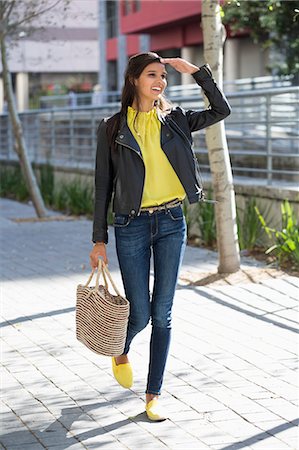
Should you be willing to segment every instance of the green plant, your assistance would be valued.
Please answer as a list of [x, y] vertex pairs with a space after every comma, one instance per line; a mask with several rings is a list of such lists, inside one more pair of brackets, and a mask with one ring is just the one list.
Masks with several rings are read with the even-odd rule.
[[55, 188], [55, 190], [53, 196], [53, 203], [52, 205], [55, 210], [63, 212], [67, 210], [67, 206], [68, 202], [66, 189], [64, 184], [62, 184], [58, 186], [60, 187]]
[[[80, 180], [76, 179], [71, 182], [67, 184], [62, 185], [60, 189], [65, 192], [64, 193], [66, 197], [66, 208], [69, 213], [77, 215], [85, 214], [92, 215], [94, 207], [93, 196], [93, 190], [91, 185], [87, 183], [85, 185]], [[63, 195], [62, 191], [60, 196], [64, 196]]]
[[248, 250], [252, 249], [256, 246], [260, 245], [261, 241], [260, 241], [262, 230], [262, 226], [260, 221], [256, 213], [256, 207], [257, 207], [255, 198], [249, 198], [245, 200], [244, 209], [237, 208], [237, 218], [238, 238], [240, 250], [246, 249]]
[[287, 200], [281, 204], [282, 222], [282, 230], [277, 230], [268, 226], [263, 216], [257, 207], [255, 207], [256, 212], [263, 228], [273, 243], [264, 253], [268, 254], [274, 251], [280, 263], [286, 261], [290, 261], [299, 267], [299, 225], [293, 209]]
[[1, 168], [0, 177], [0, 196], [18, 200], [20, 201], [24, 201], [29, 199], [29, 193], [23, 175], [19, 166], [15, 167], [5, 167], [5, 166]]
[[40, 187], [42, 196], [46, 204], [50, 206], [53, 205], [54, 199], [54, 171], [53, 167], [49, 164], [45, 164], [40, 167]]
[[251, 0], [242, 1], [238, 0], [226, 0], [225, 2], [221, 2], [223, 6], [222, 13], [223, 23], [229, 26], [232, 34], [244, 31], [252, 37], [255, 43], [259, 43], [262, 48], [272, 48], [278, 53], [279, 57], [274, 58], [271, 68], [279, 71], [280, 74], [292, 74], [297, 75], [299, 66], [299, 47], [298, 26], [299, 22], [298, 5], [298, 1], [294, 0], [283, 1], [281, 0], [265, 0], [261, 1]]

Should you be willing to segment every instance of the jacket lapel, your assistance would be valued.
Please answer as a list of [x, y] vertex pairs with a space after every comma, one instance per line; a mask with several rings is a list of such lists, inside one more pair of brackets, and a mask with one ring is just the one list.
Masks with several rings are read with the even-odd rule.
[[161, 123], [161, 146], [163, 150], [163, 145], [165, 144], [173, 138], [173, 133], [171, 129], [169, 127], [167, 123], [168, 123], [168, 117], [163, 114], [158, 110], [157, 111], [157, 116], [159, 120]]
[[[129, 147], [138, 153], [142, 158], [142, 153], [140, 148], [131, 131], [127, 124], [126, 120], [124, 118], [121, 124], [119, 131], [115, 140], [122, 145]], [[157, 113], [157, 117], [161, 123], [161, 145], [162, 149], [165, 144], [173, 138], [173, 132], [170, 128], [167, 123], [167, 116], [164, 116], [158, 109]]]
[[124, 120], [121, 125], [118, 133], [116, 139], [117, 142], [124, 146], [125, 146], [129, 147], [135, 151], [142, 157], [141, 149], [140, 148], [132, 133], [125, 120]]

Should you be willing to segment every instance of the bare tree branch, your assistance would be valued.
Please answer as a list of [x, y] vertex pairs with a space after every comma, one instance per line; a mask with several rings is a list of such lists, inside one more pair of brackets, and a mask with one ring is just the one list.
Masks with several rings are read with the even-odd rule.
[[5, 12], [5, 11], [7, 8], [9, 4], [6, 2], [2, 1], [1, 3], [0, 1], [0, 16], [1, 20], [3, 19]]
[[8, 20], [10, 15], [13, 10], [15, 6], [16, 1], [14, 0], [13, 0], [10, 5], [10, 7], [6, 16], [7, 21]]
[[[5, 35], [5, 31], [8, 27], [5, 26], [5, 22], [7, 25], [9, 18], [9, 17], [15, 6], [15, 0], [12, 0], [11, 3], [5, 2], [1, 2], [0, 5], [1, 17], [0, 28], [1, 36], [3, 36]], [[6, 14], [6, 9], [8, 9], [8, 11]]]
[[[13, 131], [15, 143], [15, 148], [34, 207], [38, 216], [42, 217], [47, 214], [35, 174], [32, 168], [29, 156], [28, 148], [24, 137], [22, 123], [17, 110], [10, 72], [7, 59], [7, 39], [10, 38], [9, 46], [11, 47], [12, 41], [18, 41], [21, 37], [20, 32], [26, 28], [27, 33], [35, 30], [41, 27], [36, 23], [32, 24], [37, 17], [46, 14], [60, 3], [65, 3], [64, 12], [69, 4], [69, 0], [4, 0], [0, 0], [0, 41], [3, 83], [4, 91], [8, 107], [9, 116]], [[46, 23], [52, 21], [54, 15], [49, 15], [46, 19]]]
[[62, 0], [56, 0], [51, 6], [47, 6], [46, 8], [35, 11], [33, 13], [26, 16], [21, 20], [17, 22], [12, 23], [9, 25], [9, 29], [16, 29], [18, 28], [24, 23], [32, 21], [33, 19], [43, 14], [57, 6], [58, 4], [62, 2]]

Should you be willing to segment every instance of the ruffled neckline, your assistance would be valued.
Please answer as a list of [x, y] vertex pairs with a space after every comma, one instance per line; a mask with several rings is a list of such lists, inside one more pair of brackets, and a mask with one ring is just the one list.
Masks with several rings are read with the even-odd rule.
[[148, 117], [149, 117], [156, 114], [156, 107], [154, 107], [149, 111], [138, 111], [133, 108], [134, 107], [128, 106], [128, 113], [133, 114], [135, 114], [134, 115], [138, 113], [138, 116], [143, 115], [141, 116]]

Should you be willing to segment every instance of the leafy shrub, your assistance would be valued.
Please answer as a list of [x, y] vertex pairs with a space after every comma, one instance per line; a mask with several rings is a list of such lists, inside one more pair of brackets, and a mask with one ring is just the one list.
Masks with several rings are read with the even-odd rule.
[[41, 194], [45, 203], [50, 206], [53, 205], [54, 199], [54, 171], [53, 167], [49, 164], [45, 164], [40, 167], [40, 169], [39, 173]]
[[299, 225], [293, 209], [287, 200], [281, 204], [282, 222], [282, 230], [277, 230], [268, 226], [267, 225], [265, 219], [257, 207], [255, 207], [257, 215], [263, 228], [273, 243], [265, 252], [267, 254], [274, 252], [280, 263], [286, 261], [290, 261], [299, 267]]
[[246, 198], [244, 208], [245, 209], [237, 208], [237, 221], [238, 235], [239, 245], [241, 250], [245, 249], [250, 250], [257, 246], [261, 246], [261, 236], [263, 229], [260, 221], [256, 213], [256, 207], [257, 207], [255, 198]]
[[56, 201], [53, 206], [63, 210], [71, 214], [78, 215], [86, 214], [88, 215], [92, 215], [94, 207], [93, 195], [93, 191], [92, 186], [88, 183], [83, 183], [80, 179], [76, 179], [68, 183], [63, 183], [57, 188], [55, 197]]
[[[60, 183], [55, 185], [55, 180], [53, 167], [49, 165], [45, 165], [40, 168], [38, 179], [42, 197], [47, 205], [57, 210], [71, 214], [78, 215], [84, 214], [88, 215], [92, 215], [94, 206], [92, 185], [88, 181], [82, 182], [79, 178], [67, 183]], [[0, 196], [22, 201], [26, 201], [30, 199], [29, 193], [20, 169], [20, 167], [11, 168], [7, 167], [2, 167], [0, 174]]]
[[29, 199], [29, 192], [24, 179], [23, 175], [19, 166], [15, 167], [2, 167], [0, 173], [0, 196], [18, 200], [19, 201], [25, 201]]

